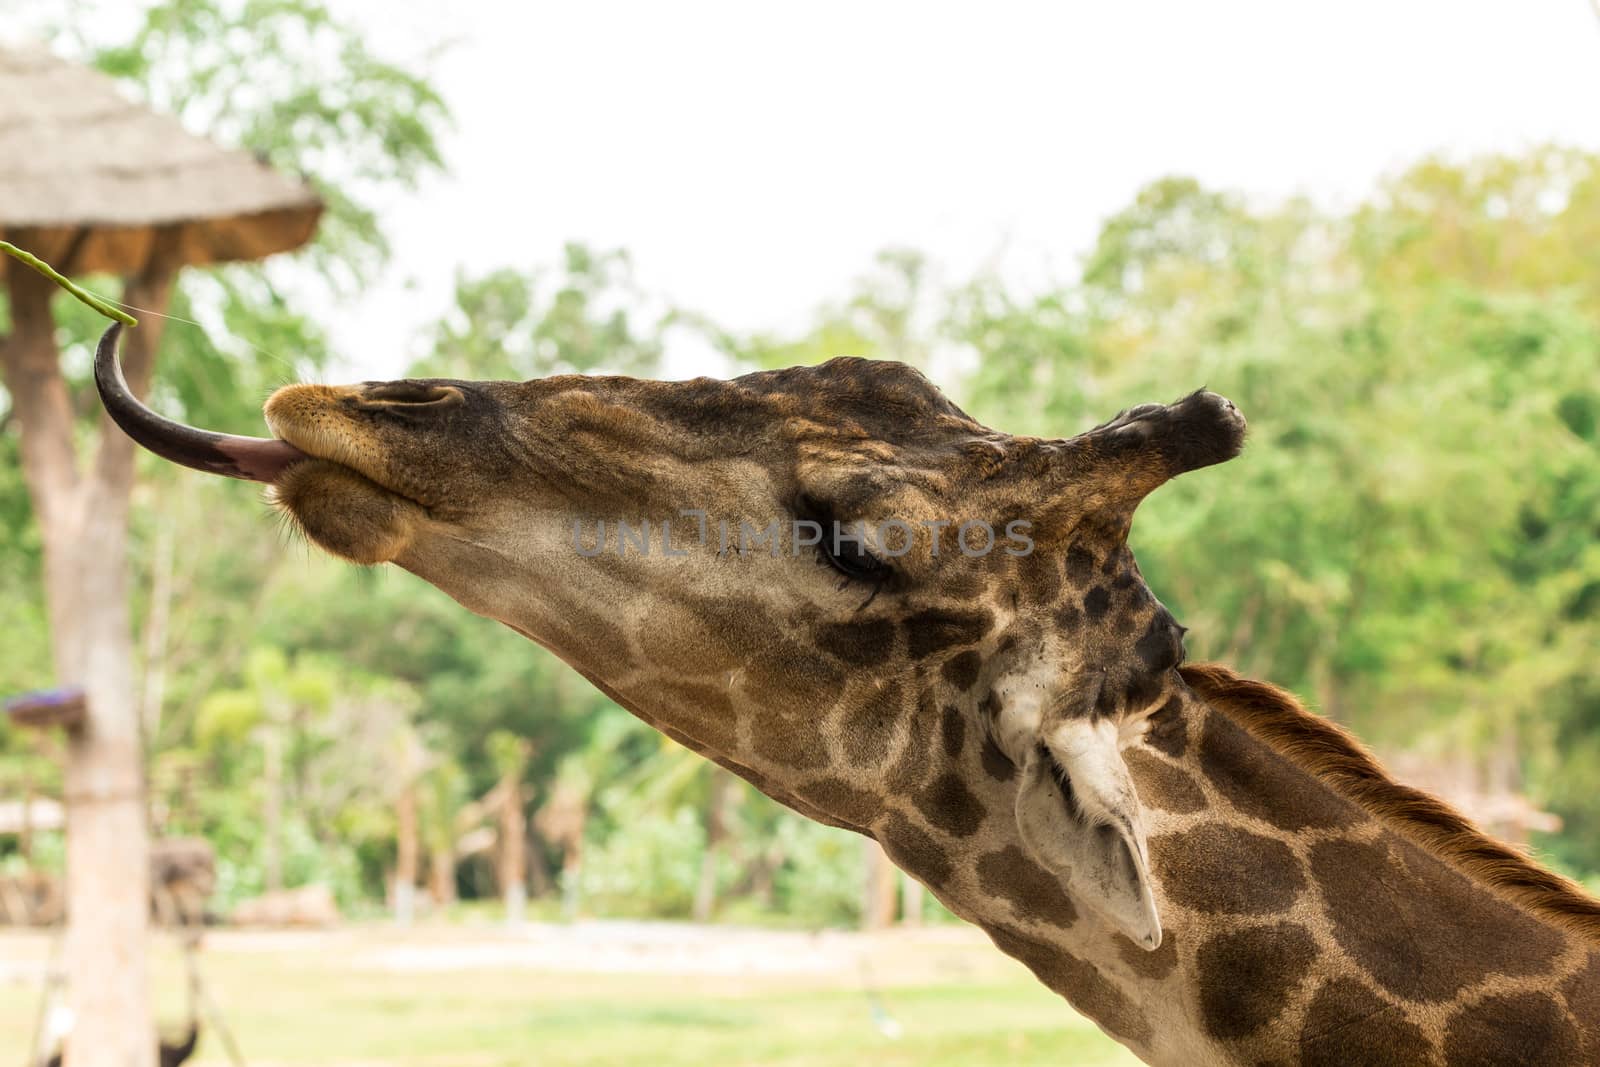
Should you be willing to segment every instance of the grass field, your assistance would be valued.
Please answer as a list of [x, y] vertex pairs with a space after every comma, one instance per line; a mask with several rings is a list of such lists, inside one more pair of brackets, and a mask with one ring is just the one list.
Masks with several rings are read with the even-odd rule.
[[[648, 924], [587, 923], [574, 927], [535, 926], [514, 932], [488, 927], [426, 926], [407, 931], [367, 925], [326, 932], [223, 932], [210, 934], [204, 956], [207, 981], [252, 1067], [557, 1067], [738, 1065], [928, 1067], [1134, 1064], [1134, 1059], [969, 928], [873, 935], [784, 933]], [[0, 933], [0, 1067], [22, 1062], [37, 1014], [39, 978], [50, 951], [47, 936]], [[164, 944], [156, 961], [160, 1020], [176, 1028], [183, 1013], [181, 970], [175, 953]], [[199, 1063], [228, 1063], [214, 1035], [202, 1041]]]

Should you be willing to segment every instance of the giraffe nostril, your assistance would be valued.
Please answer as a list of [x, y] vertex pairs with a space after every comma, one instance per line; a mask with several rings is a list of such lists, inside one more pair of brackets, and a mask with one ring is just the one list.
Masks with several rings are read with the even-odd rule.
[[414, 407], [431, 406], [446, 406], [461, 402], [463, 398], [460, 390], [453, 386], [427, 382], [401, 380], [391, 382], [377, 383], [364, 387], [356, 399], [358, 404], [377, 406], [405, 405]]

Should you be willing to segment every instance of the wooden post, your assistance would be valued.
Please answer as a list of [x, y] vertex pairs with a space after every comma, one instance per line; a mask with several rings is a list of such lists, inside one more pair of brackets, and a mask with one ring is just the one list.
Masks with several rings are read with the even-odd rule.
[[520, 783], [520, 774], [514, 777], [509, 775], [502, 781], [503, 791], [500, 799], [497, 858], [497, 875], [502, 895], [507, 923], [517, 925], [524, 921], [527, 890], [526, 838], [527, 834], [526, 820], [524, 812], [525, 792]]
[[419, 870], [419, 846], [417, 780], [413, 774], [403, 785], [397, 803], [397, 858], [394, 879], [394, 908], [396, 921], [402, 925], [409, 925], [415, 918], [415, 895]]

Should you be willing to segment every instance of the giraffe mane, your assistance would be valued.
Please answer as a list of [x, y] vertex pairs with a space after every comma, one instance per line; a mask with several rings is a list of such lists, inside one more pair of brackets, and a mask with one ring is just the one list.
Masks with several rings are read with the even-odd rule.
[[1293, 695], [1275, 685], [1246, 678], [1221, 664], [1197, 664], [1180, 668], [1184, 680], [1198, 696], [1242, 726], [1246, 731], [1418, 846], [1514, 903], [1592, 942], [1600, 942], [1600, 903], [1567, 878], [1546, 869], [1521, 852], [1486, 835], [1456, 809], [1431, 794], [1395, 781], [1362, 743], [1342, 727], [1307, 710]]

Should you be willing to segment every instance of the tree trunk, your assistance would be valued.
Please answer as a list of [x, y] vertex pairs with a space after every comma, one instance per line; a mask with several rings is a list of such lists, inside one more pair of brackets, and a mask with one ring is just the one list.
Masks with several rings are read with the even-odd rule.
[[524, 842], [529, 892], [534, 898], [545, 898], [553, 889], [551, 875], [547, 862], [543, 838], [530, 826]]
[[749, 892], [764, 910], [774, 908], [776, 895], [776, 875], [783, 865], [786, 857], [782, 849], [777, 844], [768, 846], [753, 862], [749, 879]]
[[870, 838], [863, 838], [865, 864], [863, 925], [866, 930], [876, 930], [886, 928], [894, 919], [897, 871], [879, 844]]
[[[103, 416], [93, 464], [80, 471], [71, 401], [61, 373], [50, 304], [54, 286], [14, 261], [6, 267], [12, 330], [0, 351], [0, 363], [19, 423], [24, 476], [44, 546], [45, 586], [57, 682], [85, 688], [88, 711], [86, 722], [68, 736], [65, 783], [68, 927], [63, 958], [73, 1028], [64, 1046], [66, 1067], [153, 1067], [156, 1042], [148, 987], [149, 857], [146, 792], [128, 612], [127, 535], [133, 464], [133, 444]], [[123, 369], [136, 395], [146, 392], [162, 320], [153, 316], [128, 334]], [[152, 267], [126, 289], [128, 302], [149, 308], [165, 307], [173, 279], [159, 251]]]
[[702, 856], [698, 882], [692, 908], [692, 916], [695, 922], [709, 922], [714, 912], [717, 898], [716, 887], [717, 869], [722, 847], [727, 831], [727, 809], [732, 793], [734, 780], [731, 773], [720, 767], [713, 767], [710, 772], [705, 818], [705, 846]]
[[527, 890], [526, 836], [527, 830], [524, 809], [525, 798], [519, 781], [520, 767], [515, 777], [508, 775], [504, 781], [500, 805], [497, 859], [497, 878], [508, 924], [520, 924], [524, 921]]
[[152, 565], [150, 602], [143, 633], [143, 673], [139, 716], [146, 743], [154, 746], [160, 729], [166, 682], [167, 638], [173, 594], [176, 539], [176, 524], [165, 516], [159, 526]]
[[905, 871], [900, 873], [902, 910], [901, 925], [909, 927], [921, 927], [923, 916], [924, 886]]
[[580, 909], [582, 892], [581, 880], [582, 876], [582, 843], [580, 839], [569, 842], [564, 851], [561, 879], [562, 897], [562, 918], [568, 922], [576, 919]]
[[429, 892], [435, 907], [441, 910], [446, 908], [456, 901], [456, 887], [455, 882], [456, 860], [454, 850], [441, 840], [429, 851]]
[[413, 921], [415, 912], [415, 892], [419, 875], [418, 788], [415, 778], [410, 778], [402, 788], [397, 804], [397, 859], [394, 880], [394, 907], [396, 922], [407, 926]]

